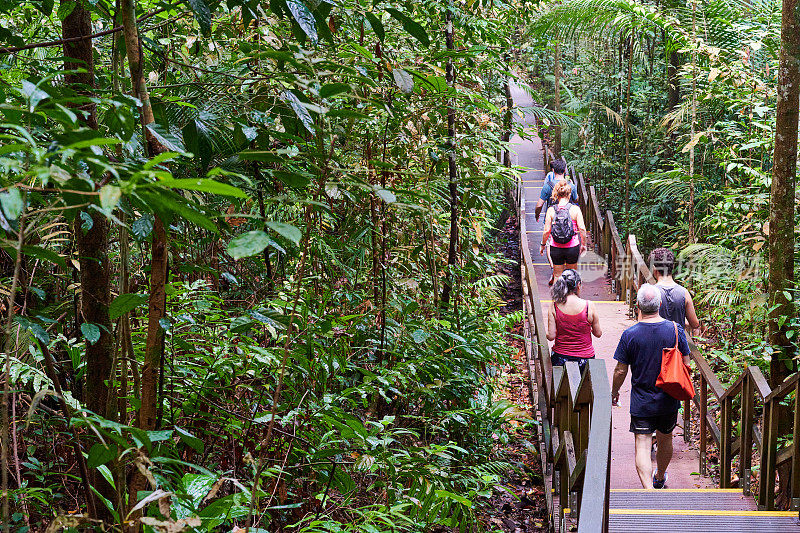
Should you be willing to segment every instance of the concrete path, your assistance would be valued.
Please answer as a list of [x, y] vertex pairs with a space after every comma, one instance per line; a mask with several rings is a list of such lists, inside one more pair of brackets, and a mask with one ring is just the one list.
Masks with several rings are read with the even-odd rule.
[[[514, 115], [518, 124], [524, 124], [527, 140], [515, 134], [512, 140], [516, 154], [515, 164], [528, 169], [522, 175], [526, 205], [528, 242], [535, 272], [544, 315], [547, 316], [550, 303], [550, 289], [547, 284], [552, 272], [546, 257], [542, 257], [539, 252], [543, 229], [543, 214], [537, 222], [533, 214], [545, 175], [542, 143], [537, 133], [533, 116], [529, 113], [522, 116], [518, 113]], [[583, 279], [581, 296], [595, 302], [600, 315], [603, 337], [594, 340], [595, 356], [605, 361], [610, 381], [616, 363], [612, 358], [622, 331], [635, 323], [627, 317], [627, 307], [613, 295], [603, 267], [596, 264], [600, 261], [592, 257], [592, 252], [588, 252], [581, 260], [578, 267]], [[629, 413], [630, 381], [630, 376], [621, 390], [620, 406], [613, 408], [612, 423], [611, 489], [642, 488], [634, 465], [634, 438], [629, 431], [630, 419]], [[673, 443], [675, 451], [669, 470], [668, 487], [673, 489], [707, 487], [713, 486], [709, 480], [693, 474], [699, 469], [698, 453], [683, 442], [683, 429], [680, 424], [674, 433]], [[531, 98], [521, 87], [513, 86], [512, 93], [516, 106], [522, 108], [534, 105]]]

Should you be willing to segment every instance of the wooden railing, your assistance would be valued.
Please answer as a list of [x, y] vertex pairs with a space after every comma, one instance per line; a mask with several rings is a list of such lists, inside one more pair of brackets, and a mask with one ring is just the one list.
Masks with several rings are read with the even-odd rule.
[[[738, 484], [746, 495], [751, 493], [750, 479], [752, 472], [754, 449], [759, 461], [759, 486], [757, 501], [760, 509], [775, 510], [776, 480], [778, 468], [791, 462], [791, 475], [788, 498], [791, 509], [800, 509], [800, 447], [789, 444], [779, 449], [781, 418], [793, 417], [790, 424], [793, 443], [800, 443], [800, 374], [795, 374], [772, 390], [758, 367], [750, 366], [726, 389], [696, 345], [689, 339], [698, 390], [692, 402], [684, 402], [683, 417], [684, 439], [688, 442], [691, 436], [691, 405], [697, 409], [699, 422], [699, 472], [705, 476], [708, 472], [708, 435], [710, 434], [719, 451], [719, 484], [722, 489], [735, 486], [733, 474], [734, 457], [738, 457]], [[634, 235], [628, 235], [624, 248], [611, 210], [602, 211], [594, 186], [587, 186], [583, 175], [570, 167], [569, 174], [578, 189], [579, 203], [582, 209], [588, 230], [593, 238], [596, 251], [606, 259], [613, 290], [619, 299], [628, 303], [631, 316], [635, 307], [637, 290], [645, 283], [655, 283], [655, 279], [640, 252]], [[544, 163], [546, 170], [553, 159], [551, 150], [545, 146]], [[793, 407], [781, 405], [794, 392]], [[734, 435], [735, 421], [739, 422], [738, 434]]]
[[525, 217], [526, 209], [522, 184], [520, 182], [517, 199], [517, 209], [522, 256], [521, 265], [523, 301], [525, 349], [531, 380], [531, 394], [534, 399], [539, 425], [540, 454], [545, 483], [545, 494], [552, 530], [559, 532], [568, 531], [567, 521], [577, 519], [578, 533], [605, 533], [608, 529], [608, 516], [611, 428], [611, 402], [610, 387], [604, 363], [598, 360], [589, 361], [588, 369], [581, 375], [577, 363], [571, 362], [564, 367], [552, 367], [545, 329], [545, 322], [538, 292], [538, 287], [528, 244]]

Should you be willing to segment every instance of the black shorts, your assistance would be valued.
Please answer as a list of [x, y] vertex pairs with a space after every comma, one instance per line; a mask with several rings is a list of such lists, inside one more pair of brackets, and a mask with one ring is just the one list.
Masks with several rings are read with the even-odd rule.
[[678, 413], [676, 410], [674, 413], [647, 417], [638, 417], [631, 415], [630, 432], [637, 434], [651, 434], [658, 431], [664, 434], [671, 434], [677, 424]]
[[562, 248], [556, 247], [551, 244], [550, 249], [550, 255], [554, 265], [577, 264], [580, 256], [580, 244], [570, 248]]
[[556, 366], [560, 365], [565, 366], [566, 362], [577, 362], [579, 366], [580, 371], [583, 372], [588, 364], [589, 359], [593, 359], [595, 356], [589, 357], [579, 357], [567, 355], [562, 355], [555, 352], [551, 352], [551, 362], [552, 366]]

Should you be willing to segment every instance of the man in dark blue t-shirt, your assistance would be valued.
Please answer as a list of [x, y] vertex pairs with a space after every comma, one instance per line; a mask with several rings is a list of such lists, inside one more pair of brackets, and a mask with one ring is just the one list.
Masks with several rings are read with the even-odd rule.
[[[638, 290], [637, 301], [639, 312], [639, 322], [623, 332], [614, 356], [617, 364], [614, 372], [612, 390], [612, 402], [615, 406], [619, 399], [619, 391], [624, 382], [630, 366], [632, 387], [630, 400], [631, 430], [635, 437], [635, 459], [637, 471], [644, 489], [665, 488], [666, 470], [673, 455], [672, 432], [677, 424], [677, 418], [680, 402], [654, 385], [660, 373], [663, 349], [677, 346], [683, 355], [684, 363], [688, 365], [690, 351], [683, 326], [663, 318], [658, 314], [661, 303], [661, 293], [655, 285], [645, 284]], [[654, 473], [651, 456], [652, 435], [655, 431], [657, 440], [657, 469]]]

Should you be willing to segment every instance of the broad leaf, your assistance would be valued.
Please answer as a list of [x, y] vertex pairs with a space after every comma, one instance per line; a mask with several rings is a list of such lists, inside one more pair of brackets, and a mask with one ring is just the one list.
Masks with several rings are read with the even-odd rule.
[[18, 188], [10, 188], [5, 192], [0, 194], [0, 205], [7, 219], [12, 220], [16, 220], [23, 211], [24, 207], [22, 197]]
[[103, 210], [110, 212], [115, 209], [121, 197], [121, 188], [109, 184], [102, 187], [99, 194], [100, 204]]
[[109, 316], [112, 321], [140, 306], [148, 302], [148, 296], [143, 294], [127, 293], [118, 296], [113, 300], [109, 307]]
[[401, 91], [405, 93], [409, 93], [413, 92], [414, 86], [414, 82], [412, 76], [406, 71], [402, 69], [394, 69], [392, 73], [395, 83]]
[[310, 133], [315, 133], [314, 122], [309, 112], [296, 95], [292, 92], [287, 90], [283, 92], [283, 98], [292, 108], [299, 119]]
[[143, 241], [149, 236], [152, 231], [154, 223], [154, 219], [153, 214], [147, 213], [143, 215], [132, 224], [131, 229], [134, 236], [138, 241]]
[[99, 326], [95, 324], [89, 323], [83, 323], [80, 327], [81, 331], [83, 335], [89, 343], [93, 345], [100, 339], [101, 335], [101, 331]]
[[424, 46], [428, 47], [430, 44], [430, 40], [424, 28], [420, 24], [396, 9], [392, 8], [387, 8], [387, 12], [396, 20], [401, 23], [403, 27], [408, 33], [421, 42]]
[[292, 225], [281, 222], [274, 221], [270, 221], [265, 223], [269, 228], [296, 244], [299, 244], [302, 234], [298, 228]]
[[212, 19], [211, 12], [205, 0], [186, 0], [193, 12], [203, 35], [208, 36], [211, 34], [211, 23]]
[[117, 453], [116, 445], [106, 445], [102, 443], [95, 443], [90, 449], [88, 454], [87, 465], [90, 469], [100, 466], [107, 463], [115, 458]]
[[271, 240], [265, 232], [260, 230], [254, 230], [240, 235], [233, 239], [228, 245], [227, 251], [235, 260], [255, 255], [261, 252], [270, 244]]
[[316, 21], [306, 5], [300, 0], [286, 0], [286, 4], [293, 17], [303, 31], [309, 38], [313, 44], [316, 44], [318, 40], [318, 36], [316, 26]]
[[188, 179], [167, 179], [161, 180], [156, 184], [159, 186], [179, 189], [190, 190], [228, 196], [243, 198], [247, 198], [249, 196], [240, 189], [236, 187], [209, 179], [193, 178]]
[[385, 41], [385, 32], [384, 27], [378, 16], [370, 12], [366, 12], [365, 15], [372, 29], [380, 41]]

